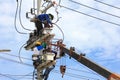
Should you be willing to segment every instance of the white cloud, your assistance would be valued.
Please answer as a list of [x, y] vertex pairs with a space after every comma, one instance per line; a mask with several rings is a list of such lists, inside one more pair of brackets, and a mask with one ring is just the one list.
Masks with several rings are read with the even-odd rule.
[[[68, 10], [67, 10], [63, 8], [58, 8], [60, 17], [62, 17], [58, 23], [59, 27], [60, 26], [64, 33], [65, 37], [65, 41], [64, 41], [67, 46], [73, 46], [77, 48], [81, 51], [86, 53], [89, 55], [93, 55], [97, 56], [102, 59], [105, 58], [115, 58], [119, 59], [120, 57], [120, 27], [107, 23], [103, 21], [97, 20], [81, 14]], [[2, 35], [2, 39], [0, 39], [0, 42], [2, 47], [1, 48], [5, 47], [13, 49], [13, 53], [17, 54], [20, 47], [28, 38], [29, 35], [20, 35], [15, 31], [13, 23], [14, 21], [14, 14], [16, 6], [16, 4], [11, 2], [7, 3], [3, 2], [0, 4], [0, 29], [0, 35]], [[119, 19], [116, 20], [115, 19], [117, 18], [112, 19], [112, 17], [107, 16], [103, 14], [98, 14], [100, 13], [92, 10], [86, 9], [78, 5], [73, 6], [73, 3], [72, 3], [67, 0], [65, 0], [60, 4], [70, 7], [79, 11], [83, 11], [87, 13], [88, 14], [93, 14], [97, 16], [97, 17], [101, 17], [107, 20], [115, 20], [114, 22], [116, 22], [118, 20], [119, 23]], [[33, 29], [34, 29], [34, 24], [32, 24], [25, 18], [25, 14], [27, 10], [28, 12], [32, 5], [32, 1], [26, 0], [27, 1], [23, 1], [22, 11], [21, 16], [22, 14], [22, 21], [26, 28]], [[109, 11], [111, 14], [113, 10], [114, 12], [115, 15], [119, 15], [120, 12], [114, 8], [106, 7], [93, 1], [94, 0], [79, 0], [79, 1], [90, 6], [107, 11]], [[54, 31], [56, 35], [57, 36], [61, 38], [61, 34], [57, 27]], [[19, 30], [23, 31], [22, 27], [17, 22], [18, 26], [17, 26]], [[8, 45], [4, 45], [6, 41]], [[51, 9], [51, 13], [53, 11], [55, 10]], [[26, 54], [21, 54], [24, 55], [28, 55]], [[26, 53], [25, 51], [22, 53]], [[5, 8], [1, 7], [4, 6]], [[8, 1], [10, 0], [5, 0]], [[91, 57], [93, 56], [88, 56]], [[26, 32], [25, 30], [24, 32]], [[112, 1], [111, 2], [112, 4]], [[69, 3], [66, 3], [67, 2]], [[85, 10], [82, 10], [83, 9]], [[55, 12], [54, 13], [55, 15]], [[56, 19], [56, 16], [55, 17]]]

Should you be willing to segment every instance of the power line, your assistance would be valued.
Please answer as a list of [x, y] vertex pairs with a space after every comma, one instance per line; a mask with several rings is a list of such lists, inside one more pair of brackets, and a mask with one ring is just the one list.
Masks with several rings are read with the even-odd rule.
[[18, 80], [14, 78], [13, 78], [10, 76], [3, 74], [0, 73], [0, 75], [8, 78], [12, 80]]
[[118, 9], [120, 9], [120, 8], [110, 4], [97, 0], [93, 0], [95, 1], [102, 4], [112, 7]]
[[115, 15], [101, 10], [88, 6], [79, 2], [74, 1], [72, 0], [68, 0], [74, 3], [78, 4], [85, 7], [98, 11], [105, 14], [110, 15], [114, 17], [120, 18], [120, 16]]
[[[20, 80], [26, 77], [26, 76], [30, 76], [30, 74], [32, 74], [32, 72], [30, 72], [31, 73], [26, 74], [19, 78], [18, 80]], [[31, 79], [33, 79], [31, 78]], [[32, 76], [32, 75], [31, 75]]]
[[[3, 74], [2, 72], [3, 75], [14, 76], [14, 77], [18, 76], [16, 77], [27, 76], [33, 76], [31, 75], [22, 75], [24, 74], [21, 75], [17, 74], [19, 75], [13, 74]], [[0, 74], [1, 74], [1, 73], [0, 73]]]
[[23, 29], [30, 31], [34, 31], [29, 29], [28, 29], [23, 26], [21, 18], [21, 14], [22, 4], [22, 0], [20, 0], [19, 13], [19, 20], [21, 25]]
[[[87, 80], [91, 79], [92, 80], [99, 80], [101, 79], [91, 77], [80, 75], [67, 72], [65, 73], [66, 77], [67, 75], [71, 77], [82, 79]], [[54, 70], [51, 72], [55, 72], [59, 74], [61, 73], [57, 70]]]
[[18, 0], [17, 1], [17, 5], [15, 14], [14, 21], [15, 30], [20, 34], [27, 34], [29, 33], [24, 33], [19, 31], [17, 28], [16, 24], [17, 18], [17, 14], [19, 5]]
[[[8, 55], [15, 57], [19, 57], [19, 56], [6, 53], [3, 54]], [[31, 60], [33, 59], [22, 57], [21, 56], [22, 59]]]
[[[79, 76], [72, 75], [65, 73], [66, 76], [75, 77], [73, 78], [84, 79]], [[52, 72], [59, 74], [61, 73], [57, 70], [53, 70]], [[89, 79], [85, 79], [83, 80], [87, 80]]]
[[[98, 75], [95, 73], [83, 70], [75, 69], [76, 68], [65, 67], [68, 69], [73, 70], [79, 72], [90, 73], [88, 74]], [[59, 67], [59, 65], [55, 65], [58, 67]]]
[[88, 16], [92, 18], [106, 22], [117, 26], [120, 26], [120, 24], [115, 23], [104, 19], [93, 16], [79, 11], [73, 9], [65, 6], [59, 5], [62, 7], [69, 10], [82, 14], [86, 16]]
[[[103, 78], [103, 76], [99, 75], [97, 74], [99, 73], [94, 72], [87, 67], [83, 65], [78, 64], [81, 66], [84, 68], [85, 68], [93, 74], [97, 75]], [[77, 61], [73, 59], [74, 62], [79, 63]]]
[[20, 62], [24, 63], [23, 62], [21, 58], [21, 51], [24, 46], [25, 44], [26, 46], [26, 43], [22, 45], [19, 50], [19, 58]]
[[10, 59], [0, 56], [0, 59], [8, 60], [9, 61], [17, 63], [28, 66], [31, 66], [32, 68], [33, 65], [25, 63], [21, 63], [21, 62]]
[[59, 0], [59, 6], [61, 4], [61, 0]]
[[10, 78], [13, 80], [15, 78], [11, 78], [14, 77], [18, 78], [14, 80], [20, 80], [24, 78], [25, 79], [30, 77], [30, 79], [32, 79], [32, 75], [29, 75], [33, 73], [31, 72], [29, 73], [24, 75], [23, 74], [21, 75], [17, 74], [19, 75], [13, 74], [6, 74], [0, 73], [0, 75]]
[[53, 25], [56, 25], [61, 32], [63, 37], [62, 40], [63, 42], [64, 40], [64, 33], [62, 29], [56, 24]]

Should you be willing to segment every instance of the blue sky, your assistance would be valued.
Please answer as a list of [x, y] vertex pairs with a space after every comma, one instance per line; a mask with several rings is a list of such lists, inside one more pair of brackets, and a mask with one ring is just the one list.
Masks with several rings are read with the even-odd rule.
[[[85, 15], [69, 10], [66, 9], [62, 7], [58, 7], [59, 17], [61, 17], [58, 23], [56, 23], [60, 26], [64, 33], [64, 38], [65, 36], [64, 42], [67, 46], [66, 47], [74, 46], [77, 50], [75, 51], [86, 53], [86, 57], [113, 72], [118, 73], [120, 74], [120, 68], [119, 70], [120, 64], [120, 26], [119, 26], [95, 19]], [[0, 43], [0, 49], [9, 49], [12, 51], [8, 54], [17, 55], [19, 55], [19, 50], [22, 45], [25, 44], [28, 39], [28, 34], [25, 35], [17, 33], [14, 27], [14, 19], [16, 7], [16, 0], [3, 0], [5, 1], [0, 1], [0, 36], [1, 34]], [[80, 64], [73, 59], [70, 60], [68, 56], [67, 56], [61, 60], [59, 60], [58, 59], [56, 68], [52, 71], [48, 80], [54, 80], [59, 78], [59, 80], [85, 80], [87, 79], [82, 79], [82, 76], [93, 77], [89, 80], [97, 80], [92, 78], [96, 78], [102, 80], [106, 80], [106, 79], [98, 75], [91, 74], [93, 73], [93, 72], [81, 64]], [[24, 75], [28, 74], [32, 75], [33, 67], [33, 66], [24, 65], [10, 61], [7, 60], [2, 58], [3, 57], [17, 61], [19, 61], [19, 57], [14, 57], [7, 55], [8, 53], [0, 53], [0, 65], [1, 71], [0, 69], [0, 74]], [[61, 5], [63, 5], [81, 12], [112, 22], [117, 23], [115, 24], [120, 24], [120, 18], [114, 17], [110, 15], [99, 12], [85, 7], [71, 2], [68, 0], [61, 0]], [[75, 0], [78, 2], [91, 7], [101, 10], [114, 15], [119, 16], [120, 12], [120, 9], [117, 9], [97, 2], [93, 0]], [[34, 24], [29, 21], [30, 20], [25, 18], [25, 13], [29, 11], [32, 6], [32, 0], [26, 0], [24, 1], [23, 1], [21, 13], [22, 22], [25, 28], [27, 28], [33, 30], [35, 29]], [[68, 68], [64, 77], [65, 78], [61, 78], [61, 75], [59, 71], [59, 65], [61, 65], [61, 61], [63, 61], [63, 64], [67, 65]], [[24, 57], [31, 59], [32, 51], [26, 51], [23, 47], [21, 51], [21, 56]], [[120, 8], [119, 1], [109, 0], [100, 0], [103, 2], [113, 5]], [[57, 27], [54, 27], [53, 33], [57, 34], [56, 35], [55, 38], [62, 38], [62, 34], [61, 33]], [[23, 32], [30, 33], [30, 31], [24, 30], [21, 26], [19, 22], [19, 19], [17, 19], [17, 27], [19, 31]], [[55, 15], [55, 21], [54, 19], [55, 22], [57, 18], [56, 15], [55, 10], [56, 9], [52, 8], [47, 12]], [[11, 76], [14, 78], [18, 80], [27, 80], [26, 78], [31, 78], [33, 77], [31, 76], [24, 78]], [[0, 79], [3, 80], [13, 80], [9, 78], [1, 75], [0, 75]], [[23, 62], [32, 65], [32, 61], [24, 59], [23, 58]], [[70, 73], [74, 74], [78, 74], [76, 76], [70, 77]], [[88, 71], [89, 72], [84, 72], [80, 70]], [[56, 0], [57, 3], [60, 0]], [[73, 70], [75, 69], [79, 70], [77, 71]], [[81, 77], [79, 76], [82, 75]]]

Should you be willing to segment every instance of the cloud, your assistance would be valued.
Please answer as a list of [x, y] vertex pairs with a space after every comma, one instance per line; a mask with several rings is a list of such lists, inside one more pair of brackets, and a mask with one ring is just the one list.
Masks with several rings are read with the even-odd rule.
[[[59, 16], [62, 17], [57, 24], [58, 24], [63, 31], [64, 33], [64, 38], [65, 38], [64, 42], [67, 46], [68, 47], [73, 46], [79, 50], [78, 52], [80, 52], [80, 51], [87, 54], [90, 58], [97, 59], [107, 59], [111, 58], [116, 59], [120, 59], [120, 27], [107, 23], [106, 22], [91, 18], [82, 14], [81, 14], [59, 7], [58, 12], [59, 10]], [[18, 54], [19, 49], [22, 45], [24, 43], [27, 41], [29, 35], [21, 35], [16, 32], [14, 28], [14, 17], [16, 5], [12, 0], [5, 0], [0, 3], [0, 35], [2, 35], [1, 39], [0, 37], [0, 42], [1, 44], [0, 49], [3, 48], [8, 48], [12, 49], [12, 52], [10, 53]], [[65, 0], [61, 2], [61, 4], [67, 6], [76, 10], [84, 12], [107, 20], [113, 21], [118, 23], [120, 20], [116, 18], [110, 17], [107, 15], [105, 15], [96, 11], [85, 8], [82, 7], [76, 4], [72, 3], [67, 0]], [[95, 2], [92, 0], [81, 0], [77, 1], [99, 9], [104, 10], [108, 12], [112, 13], [116, 15], [119, 15], [119, 10], [105, 6], [104, 6], [99, 3]], [[36, 28], [34, 26], [34, 24], [30, 23], [28, 19], [25, 18], [25, 13], [30, 9], [32, 5], [30, 1], [26, 0], [27, 1], [23, 1], [23, 3], [21, 15], [23, 24], [26, 28], [32, 29]], [[62, 38], [62, 34], [58, 28], [56, 27], [55, 26], [53, 32], [55, 33], [58, 38]], [[32, 55], [32, 51], [31, 53], [26, 51], [27, 50], [22, 49], [22, 56], [30, 56]], [[19, 22], [17, 22], [17, 26], [18, 30], [25, 32], [29, 32], [30, 31], [26, 31], [20, 26]], [[55, 15], [55, 19], [57, 18], [55, 12], [52, 13]], [[54, 11], [54, 8], [51, 8], [51, 12]], [[109, 3], [113, 4], [112, 1], [114, 2], [113, 0]], [[2, 7], [4, 6], [5, 8]], [[26, 54], [29, 53], [31, 54]], [[6, 44], [7, 42], [7, 46]]]
[[[106, 57], [108, 58], [114, 55], [114, 52], [117, 52], [117, 50], [116, 46], [119, 46], [120, 44], [120, 34], [119, 30], [120, 30], [119, 26], [117, 26], [107, 23], [106, 22], [91, 18], [87, 16], [79, 14], [80, 13], [73, 12], [62, 8], [62, 9], [64, 13], [61, 13], [62, 17], [59, 24], [60, 24], [60, 26], [63, 30], [65, 35], [65, 39], [68, 44], [69, 45], [77, 47], [83, 51], [85, 51], [83, 52], [90, 51], [87, 53], [91, 53], [93, 51], [97, 51], [95, 52], [101, 55], [102, 52], [103, 54], [101, 58]], [[93, 14], [93, 13], [101, 18], [108, 20], [113, 21], [117, 23], [116, 21], [118, 20], [119, 22], [119, 19], [114, 18], [107, 15], [104, 16], [103, 12], [101, 15], [99, 12], [98, 12], [88, 9], [85, 9], [87, 10], [83, 10], [88, 14]], [[90, 0], [87, 2], [86, 0], [85, 2], [83, 1], [82, 3], [92, 6], [96, 6], [98, 5], [99, 7], [96, 8], [103, 10], [109, 9], [110, 13], [112, 13], [110, 9], [108, 7], [104, 7], [100, 6], [102, 4], [94, 4], [94, 1], [92, 5], [90, 5], [92, 3], [92, 1]], [[76, 10], [81, 11], [81, 7], [77, 7], [77, 9], [73, 7], [69, 6], [67, 6]], [[100, 54], [99, 52], [98, 48], [102, 48], [104, 50], [102, 50]], [[117, 15], [119, 13], [113, 13]], [[114, 11], [113, 7], [112, 10], [113, 11]], [[87, 13], [89, 12], [91, 12], [91, 13]], [[91, 3], [89, 4], [87, 3]], [[99, 16], [98, 14], [99, 13]]]

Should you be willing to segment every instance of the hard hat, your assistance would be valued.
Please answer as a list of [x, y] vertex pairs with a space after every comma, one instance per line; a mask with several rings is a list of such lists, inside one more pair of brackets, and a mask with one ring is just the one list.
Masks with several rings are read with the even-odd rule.
[[48, 14], [50, 19], [53, 20], [54, 18], [54, 16], [53, 15], [49, 13], [50, 14]]
[[41, 45], [41, 43], [42, 42], [38, 41], [37, 40], [36, 45]]

